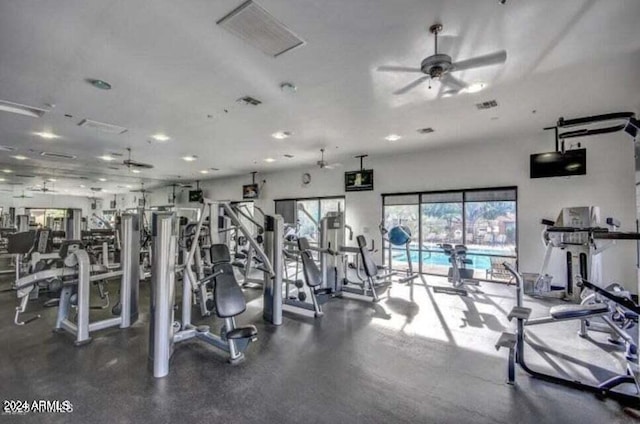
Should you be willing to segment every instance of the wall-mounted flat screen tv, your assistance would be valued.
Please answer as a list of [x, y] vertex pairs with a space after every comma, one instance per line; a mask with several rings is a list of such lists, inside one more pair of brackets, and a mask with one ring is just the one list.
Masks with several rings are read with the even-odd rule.
[[189, 202], [196, 202], [201, 203], [203, 200], [203, 191], [201, 190], [190, 190], [189, 193]]
[[352, 171], [345, 172], [345, 191], [369, 191], [374, 189], [374, 173], [372, 168], [368, 170], [364, 170]]
[[585, 175], [587, 170], [586, 167], [586, 149], [580, 149], [568, 150], [563, 153], [559, 152], [550, 152], [530, 155], [530, 178], [542, 178], [568, 176], [581, 175]]
[[243, 186], [243, 199], [257, 199], [259, 196], [259, 188], [257, 183], [252, 184], [244, 185]]

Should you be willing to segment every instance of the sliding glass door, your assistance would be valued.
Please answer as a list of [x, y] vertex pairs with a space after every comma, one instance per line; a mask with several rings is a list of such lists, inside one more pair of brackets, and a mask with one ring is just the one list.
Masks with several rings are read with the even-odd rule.
[[[515, 263], [517, 259], [517, 189], [513, 187], [508, 188], [463, 190], [409, 194], [393, 194], [383, 195], [383, 216], [385, 228], [389, 230], [395, 226], [402, 225], [409, 227], [412, 233], [409, 255], [415, 268], [426, 274], [447, 275], [450, 266], [449, 259], [444, 253], [442, 244], [464, 244], [468, 250], [467, 258], [473, 262], [466, 267], [474, 269], [474, 278], [495, 281], [506, 281], [510, 279], [502, 264], [506, 262]], [[385, 241], [384, 256], [385, 264], [389, 263], [390, 257], [393, 269], [406, 269], [408, 263], [406, 248], [401, 246], [392, 246]]]

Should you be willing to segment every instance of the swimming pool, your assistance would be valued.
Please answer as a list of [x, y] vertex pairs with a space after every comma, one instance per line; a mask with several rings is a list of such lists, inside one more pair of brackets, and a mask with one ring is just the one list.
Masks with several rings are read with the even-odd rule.
[[[491, 268], [491, 264], [490, 257], [485, 255], [491, 255], [495, 256], [501, 253], [494, 250], [483, 249], [468, 250], [466, 257], [472, 260], [472, 264], [465, 266], [476, 270], [486, 270]], [[449, 267], [449, 257], [442, 252], [432, 251], [423, 251], [423, 255], [422, 262], [425, 267]], [[394, 265], [399, 262], [407, 264], [407, 254], [405, 249], [393, 249], [393, 259]], [[419, 264], [419, 251], [412, 250], [410, 253], [411, 260], [414, 265]], [[385, 250], [385, 255], [388, 255], [388, 250]], [[500, 257], [509, 257], [509, 255], [505, 255]]]

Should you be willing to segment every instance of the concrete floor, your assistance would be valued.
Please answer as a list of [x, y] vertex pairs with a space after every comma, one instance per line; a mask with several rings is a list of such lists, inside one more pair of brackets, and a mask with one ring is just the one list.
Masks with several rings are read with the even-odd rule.
[[[12, 324], [16, 301], [14, 292], [0, 293], [0, 399], [5, 400], [69, 400], [74, 405], [72, 414], [28, 414], [24, 416], [2, 416], [1, 422], [130, 423], [150, 422], [317, 423], [624, 423], [633, 421], [616, 401], [601, 401], [588, 394], [533, 379], [518, 371], [518, 388], [506, 386], [506, 352], [495, 352], [494, 345], [501, 331], [513, 327], [504, 317], [513, 306], [514, 286], [483, 283], [483, 294], [463, 298], [433, 292], [418, 280], [414, 289], [395, 283], [377, 306], [365, 301], [335, 299], [324, 305], [326, 315], [318, 320], [287, 313], [282, 327], [271, 326], [262, 322], [260, 291], [246, 290], [250, 308], [238, 321], [257, 325], [260, 339], [249, 347], [245, 363], [231, 367], [219, 352], [194, 340], [180, 344], [174, 353], [168, 378], [154, 379], [147, 365], [149, 283], [141, 283], [141, 320], [128, 330], [109, 329], [95, 334], [92, 344], [75, 348], [69, 336], [51, 333], [56, 310], [42, 308], [41, 301], [30, 302], [29, 310], [43, 314], [42, 318], [22, 328]], [[536, 329], [535, 336], [559, 347], [576, 350], [581, 355], [602, 355], [602, 348], [589, 349], [589, 341], [579, 340], [571, 325]], [[571, 368], [582, 375], [615, 372], [620, 363], [608, 353], [597, 373]], [[430, 285], [446, 284], [444, 280], [424, 276], [423, 283]], [[221, 324], [205, 319], [216, 330]], [[545, 309], [537, 305], [536, 314], [542, 315]], [[2, 288], [10, 285], [5, 278]], [[110, 291], [117, 293], [117, 284]]]

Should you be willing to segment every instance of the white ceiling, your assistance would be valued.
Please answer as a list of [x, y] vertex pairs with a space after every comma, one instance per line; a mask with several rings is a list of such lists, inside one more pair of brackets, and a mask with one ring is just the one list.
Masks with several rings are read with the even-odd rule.
[[[157, 185], [160, 180], [189, 180], [314, 164], [322, 147], [328, 147], [327, 159], [355, 167], [353, 155], [363, 153], [381, 155], [458, 143], [483, 142], [534, 134], [559, 118], [637, 109], [640, 104], [638, 77], [640, 69], [640, 2], [636, 0], [510, 0], [502, 7], [497, 0], [288, 0], [258, 0], [260, 4], [307, 43], [277, 58], [271, 58], [217, 26], [216, 22], [244, 0], [47, 1], [23, 0], [0, 3], [0, 99], [40, 107], [56, 104], [50, 112], [37, 119], [0, 112], [0, 145], [12, 146], [30, 159], [21, 162], [10, 157], [18, 153], [0, 152], [0, 167], [38, 175], [32, 180], [3, 175], [10, 182], [24, 182], [25, 186], [2, 186], [17, 191], [53, 176], [56, 190], [88, 195], [88, 187], [100, 186], [112, 192], [139, 185], [142, 176], [148, 185]], [[418, 66], [423, 58], [433, 53], [433, 40], [427, 29], [434, 21], [445, 24], [440, 49], [457, 60], [505, 49], [509, 53], [506, 64], [457, 74], [467, 82], [482, 81], [489, 87], [481, 92], [439, 99], [437, 83], [429, 90], [426, 84], [402, 97], [390, 94], [416, 78], [415, 74], [376, 73], [378, 65]], [[126, 154], [125, 147], [133, 148], [133, 159], [154, 164], [155, 169], [136, 175], [96, 158], [111, 151]], [[120, 135], [105, 134], [76, 125], [85, 118], [123, 126], [130, 130]], [[77, 154], [76, 161], [41, 160], [41, 150]], [[99, 78], [114, 85], [111, 91], [100, 91], [86, 82], [87, 78]], [[264, 102], [259, 107], [243, 106], [235, 100], [248, 94]], [[479, 112], [473, 104], [494, 98], [499, 108]], [[277, 141], [269, 136], [280, 129], [295, 133], [289, 140]], [[166, 133], [172, 140], [163, 144], [149, 143], [151, 134]], [[46, 129], [61, 137], [50, 142], [32, 134]], [[295, 94], [280, 91], [279, 85], [288, 80], [299, 88]], [[435, 133], [420, 136], [415, 129], [433, 126]], [[383, 138], [393, 132], [404, 137], [393, 143]], [[179, 159], [184, 155], [198, 155], [194, 163]], [[204, 175], [198, 171], [214, 167], [221, 170]], [[276, 162], [264, 163], [266, 157], [276, 158]]]

